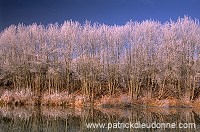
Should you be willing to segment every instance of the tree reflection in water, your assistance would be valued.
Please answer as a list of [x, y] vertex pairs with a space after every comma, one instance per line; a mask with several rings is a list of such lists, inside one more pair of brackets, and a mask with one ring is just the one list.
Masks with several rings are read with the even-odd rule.
[[[131, 109], [104, 108], [92, 109], [65, 108], [59, 107], [39, 107], [41, 108], [35, 107], [0, 107], [0, 131], [7, 131], [11, 132], [15, 131], [26, 132], [58, 132], [73, 131], [71, 132], [81, 131], [79, 132], [86, 131], [84, 132], [93, 131], [139, 131], [137, 132], [144, 131], [199, 131], [198, 125], [200, 122], [200, 113], [198, 110], [190, 109], [173, 108], [163, 109], [159, 108]], [[155, 122], [162, 123], [195, 123], [197, 127], [196, 129], [177, 129], [179, 128], [171, 129], [138, 129], [134, 128], [130, 129], [119, 129], [113, 128], [109, 130], [107, 129], [88, 129], [86, 126], [87, 123], [93, 123], [127, 123], [131, 122], [134, 123], [138, 122], [143, 123], [151, 123]]]

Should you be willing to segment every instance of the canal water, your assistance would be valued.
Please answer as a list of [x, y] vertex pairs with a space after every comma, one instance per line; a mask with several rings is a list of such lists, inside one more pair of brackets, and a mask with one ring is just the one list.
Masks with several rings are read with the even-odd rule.
[[82, 109], [76, 108], [50, 107], [0, 107], [0, 132], [105, 132], [103, 131], [120, 132], [149, 132], [158, 132], [169, 131], [173, 132], [178, 131], [182, 132], [200, 131], [200, 111], [192, 109], [180, 108], [141, 108], [128, 109], [108, 108], [100, 108], [92, 109], [86, 108]]

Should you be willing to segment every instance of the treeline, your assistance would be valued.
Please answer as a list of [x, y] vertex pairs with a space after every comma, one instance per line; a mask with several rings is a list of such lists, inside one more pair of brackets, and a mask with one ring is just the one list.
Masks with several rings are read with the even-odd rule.
[[6, 86], [17, 91], [24, 90], [31, 91], [35, 94], [41, 96], [44, 92], [53, 93], [58, 93], [62, 91], [66, 91], [70, 94], [78, 90], [84, 95], [88, 95], [92, 100], [97, 96], [105, 94], [113, 95], [122, 92], [128, 92], [134, 100], [144, 96], [161, 99], [169, 97], [184, 98], [191, 100], [198, 96], [199, 88], [197, 81], [198, 74], [200, 73], [200, 26], [198, 20], [193, 20], [188, 17], [179, 18], [176, 22], [172, 21], [161, 24], [160, 22], [148, 20], [141, 22], [128, 22], [123, 26], [110, 26], [102, 24], [93, 24], [86, 22], [82, 26], [79, 22], [67, 21], [61, 25], [55, 24], [50, 24], [46, 27], [42, 25], [33, 24], [26, 26], [22, 24], [10, 26], [0, 33], [0, 84], [2, 89]]

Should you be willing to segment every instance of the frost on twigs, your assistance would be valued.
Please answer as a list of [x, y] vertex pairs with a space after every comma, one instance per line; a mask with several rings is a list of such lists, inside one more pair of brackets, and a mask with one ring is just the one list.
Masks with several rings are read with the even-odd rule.
[[[17, 91], [22, 91], [29, 88], [33, 96], [33, 102], [38, 97], [40, 101], [45, 93], [49, 95], [42, 99], [45, 101], [54, 100], [54, 104], [60, 105], [64, 95], [56, 95], [63, 91], [67, 91], [69, 95], [79, 91], [81, 95], [87, 96], [92, 102], [104, 95], [110, 97], [120, 92], [125, 93], [133, 100], [146, 97], [160, 100], [164, 100], [170, 97], [175, 99], [189, 101], [194, 101], [199, 98], [200, 92], [199, 88], [200, 76], [200, 26], [198, 20], [193, 20], [189, 17], [185, 16], [184, 18], [180, 18], [176, 21], [172, 21], [164, 23], [148, 20], [141, 22], [128, 22], [124, 25], [120, 26], [115, 25], [111, 26], [103, 24], [92, 24], [88, 22], [82, 25], [79, 22], [67, 21], [61, 25], [55, 24], [50, 24], [46, 26], [34, 24], [28, 26], [21, 24], [16, 26], [12, 25], [0, 33], [0, 87], [8, 87], [12, 90]], [[5, 95], [9, 103], [12, 99], [8, 93]], [[28, 98], [30, 95], [23, 95], [24, 98]], [[15, 95], [16, 99], [22, 95]]]

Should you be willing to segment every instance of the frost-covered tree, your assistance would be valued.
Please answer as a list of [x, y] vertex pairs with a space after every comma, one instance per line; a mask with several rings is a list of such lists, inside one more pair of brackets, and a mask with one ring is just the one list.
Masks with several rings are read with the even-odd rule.
[[200, 62], [200, 26], [198, 20], [193, 20], [187, 16], [183, 18], [179, 18], [176, 22], [172, 21], [162, 24], [156, 21], [128, 22], [123, 26], [112, 26], [97, 24], [91, 24], [89, 21], [82, 25], [79, 22], [67, 21], [61, 25], [55, 24], [50, 24], [46, 27], [42, 25], [33, 24], [27, 26], [20, 24], [16, 26], [12, 25], [0, 33], [0, 86], [6, 85], [16, 90], [30, 90], [40, 97], [45, 91], [49, 94], [65, 91], [72, 93], [79, 90], [81, 93], [90, 97], [92, 102], [96, 96], [106, 94], [113, 95], [122, 92], [127, 92], [135, 99], [141, 96], [155, 97], [160, 99], [165, 98], [170, 96], [178, 98], [184, 98], [192, 100], [199, 96], [200, 91], [195, 79], [199, 76]]

